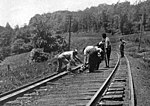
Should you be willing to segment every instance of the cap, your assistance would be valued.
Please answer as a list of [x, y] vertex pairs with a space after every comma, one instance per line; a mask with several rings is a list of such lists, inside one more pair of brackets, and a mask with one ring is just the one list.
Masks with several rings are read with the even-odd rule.
[[75, 48], [73, 52], [77, 54], [78, 52], [77, 48], [76, 50]]
[[103, 33], [102, 36], [104, 38], [106, 38], [106, 33]]
[[103, 44], [102, 40], [100, 43], [99, 41], [99, 45]]
[[77, 49], [74, 49], [75, 52], [78, 52]]

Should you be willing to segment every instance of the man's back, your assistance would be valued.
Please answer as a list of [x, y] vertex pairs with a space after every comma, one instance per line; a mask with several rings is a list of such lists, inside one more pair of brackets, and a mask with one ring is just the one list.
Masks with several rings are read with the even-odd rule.
[[84, 50], [84, 55], [86, 55], [93, 51], [95, 49], [94, 46], [87, 46]]
[[62, 57], [69, 59], [72, 57], [73, 53], [73, 51], [67, 51], [62, 53], [57, 57], [60, 58], [64, 58]]
[[97, 47], [98, 46], [87, 46], [84, 50], [84, 55], [90, 54], [96, 51], [101, 52], [102, 52], [102, 49]]

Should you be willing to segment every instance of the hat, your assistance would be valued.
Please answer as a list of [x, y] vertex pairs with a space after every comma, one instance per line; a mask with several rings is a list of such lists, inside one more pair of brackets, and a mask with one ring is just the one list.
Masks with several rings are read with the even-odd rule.
[[103, 33], [102, 36], [104, 38], [106, 38], [106, 33]]
[[102, 40], [100, 43], [99, 41], [99, 45], [103, 44]]
[[77, 49], [74, 49], [75, 52], [77, 52]]
[[76, 50], [75, 48], [73, 52], [77, 54], [78, 52], [77, 48]]

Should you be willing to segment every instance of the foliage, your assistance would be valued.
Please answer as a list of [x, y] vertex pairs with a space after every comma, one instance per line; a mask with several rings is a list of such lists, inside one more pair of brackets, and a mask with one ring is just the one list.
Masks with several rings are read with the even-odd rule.
[[43, 21], [47, 20], [47, 25], [51, 27], [49, 28], [55, 32], [63, 33], [68, 31], [69, 24], [68, 21], [69, 21], [68, 18], [69, 15], [72, 15], [72, 22], [71, 20], [72, 26], [72, 32], [82, 32], [80, 31], [89, 32], [93, 31], [97, 32], [102, 30], [103, 28], [105, 32], [106, 32], [114, 34], [118, 29], [120, 30], [122, 34], [130, 34], [136, 32], [137, 28], [135, 27], [135, 23], [140, 23], [141, 18], [142, 19], [141, 15], [142, 13], [144, 17], [143, 24], [146, 27], [148, 27], [149, 13], [150, 8], [149, 7], [150, 1], [140, 2], [134, 5], [131, 5], [130, 2], [127, 1], [120, 3], [119, 2], [115, 4], [110, 5], [104, 4], [100, 4], [98, 7], [94, 7], [88, 8], [83, 11], [72, 12], [66, 11], [59, 11], [52, 13], [44, 14], [40, 15], [36, 15], [32, 18], [31, 19], [29, 25], [38, 22], [35, 20], [43, 20]]
[[[64, 40], [61, 36], [52, 36], [51, 32], [50, 31], [50, 27], [45, 23], [47, 22], [42, 22], [42, 19], [41, 21], [39, 20], [38, 19], [39, 23], [34, 23], [30, 26], [35, 28], [34, 29], [34, 30], [31, 31], [33, 35], [32, 40], [33, 43], [35, 48], [44, 48], [45, 53], [46, 52], [50, 52], [49, 53], [54, 51], [58, 51], [60, 48], [60, 47], [65, 45], [66, 47], [66, 42]], [[63, 49], [62, 47], [61, 49]]]
[[10, 46], [4, 46], [6, 47], [1, 47], [0, 50], [0, 60], [4, 60], [3, 59], [11, 54], [11, 51]]
[[13, 53], [18, 54], [27, 52], [31, 51], [33, 47], [32, 47], [30, 43], [26, 43], [25, 44], [24, 39], [19, 39], [15, 40], [15, 41], [11, 47], [12, 54]]

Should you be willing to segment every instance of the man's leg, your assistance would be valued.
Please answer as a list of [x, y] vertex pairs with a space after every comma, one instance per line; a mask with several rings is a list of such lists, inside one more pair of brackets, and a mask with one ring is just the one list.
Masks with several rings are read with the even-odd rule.
[[104, 56], [105, 64], [106, 68], [108, 65], [107, 57], [107, 53], [106, 51]]
[[98, 57], [97, 55], [96, 60], [96, 70], [100, 69], [99, 68], [99, 66], [102, 60], [102, 57]]
[[92, 53], [90, 54], [89, 55], [88, 61], [89, 65], [89, 72], [93, 72], [94, 70], [93, 57], [93, 53]]
[[99, 68], [99, 64], [101, 63], [97, 62], [96, 66], [96, 70], [100, 69]]
[[121, 57], [124, 57], [124, 51], [121, 51]]
[[107, 52], [107, 56], [108, 66], [109, 67], [110, 58], [111, 52], [111, 47], [109, 47]]
[[89, 72], [93, 72], [95, 68], [96, 69], [98, 66], [99, 68], [98, 61], [98, 57], [97, 52], [94, 52], [90, 54], [89, 57]]
[[124, 50], [121, 52], [123, 52], [122, 55], [123, 58], [124, 56]]
[[69, 71], [71, 67], [70, 68], [71, 64], [72, 63], [68, 62], [70, 61], [65, 58], [63, 61], [64, 65], [65, 64], [67, 71]]
[[57, 72], [61, 72], [62, 64], [62, 59], [58, 59], [58, 63]]

